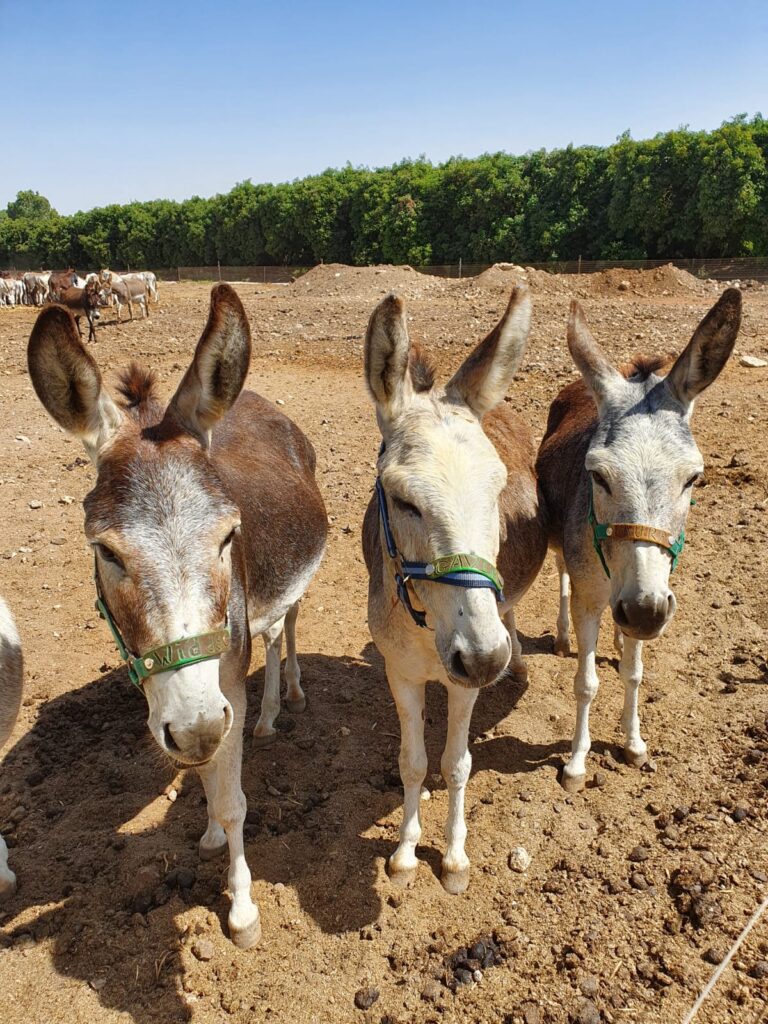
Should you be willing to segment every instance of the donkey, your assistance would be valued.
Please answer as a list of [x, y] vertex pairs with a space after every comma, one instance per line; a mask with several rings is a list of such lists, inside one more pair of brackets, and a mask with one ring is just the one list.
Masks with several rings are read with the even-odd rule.
[[197, 767], [208, 802], [208, 826], [200, 842], [200, 856], [211, 859], [229, 847], [230, 935], [237, 946], [250, 947], [260, 936], [259, 912], [250, 895], [250, 873], [244, 857], [243, 824], [247, 805], [240, 784], [246, 677], [253, 635], [264, 634], [279, 709], [280, 642], [285, 619], [289, 645], [288, 681], [290, 706], [299, 711], [304, 701], [295, 654], [296, 608], [323, 556], [328, 520], [314, 477], [314, 450], [299, 428], [260, 395], [242, 389], [250, 365], [250, 326], [234, 289], [222, 283], [212, 290], [209, 318], [190, 366], [166, 409], [155, 395], [153, 376], [133, 366], [122, 376], [120, 404], [105, 392], [96, 363], [78, 339], [70, 313], [57, 306], [40, 313], [29, 342], [28, 359], [33, 385], [44, 406], [60, 425], [82, 440], [97, 470], [96, 484], [84, 501], [86, 536], [94, 551], [98, 604], [135, 681], [148, 701], [148, 727], [159, 746], [177, 765]]
[[[470, 863], [465, 851], [464, 794], [471, 767], [468, 738], [471, 713], [481, 687], [495, 683], [511, 661], [513, 675], [525, 680], [526, 670], [515, 628], [514, 608], [536, 576], [546, 555], [547, 535], [534, 472], [535, 449], [527, 425], [501, 401], [524, 355], [532, 305], [526, 288], [517, 287], [499, 324], [472, 352], [444, 389], [434, 386], [434, 373], [408, 336], [403, 300], [390, 294], [373, 310], [365, 341], [365, 375], [383, 438], [376, 491], [364, 515], [363, 548], [369, 575], [368, 612], [370, 633], [384, 660], [401, 727], [400, 772], [404, 788], [404, 811], [399, 844], [388, 864], [393, 881], [405, 884], [417, 874], [416, 847], [421, 837], [420, 794], [427, 767], [424, 734], [425, 683], [432, 679], [446, 686], [448, 705], [447, 741], [440, 765], [450, 799], [441, 880], [447, 892], [458, 894], [468, 887]], [[504, 582], [496, 568], [497, 555]]]
[[148, 286], [144, 278], [137, 275], [129, 275], [123, 276], [109, 270], [105, 269], [100, 271], [99, 279], [107, 294], [117, 308], [117, 323], [121, 321], [122, 306], [127, 303], [131, 322], [133, 318], [133, 303], [137, 303], [141, 309], [144, 317], [149, 317], [148, 302]]
[[590, 748], [589, 709], [599, 687], [594, 662], [600, 619], [610, 603], [625, 695], [621, 723], [625, 736], [624, 754], [628, 763], [640, 767], [647, 761], [647, 746], [641, 736], [637, 705], [642, 673], [642, 642], [660, 636], [675, 613], [676, 601], [668, 580], [681, 552], [693, 485], [703, 471], [703, 461], [689, 428], [695, 398], [716, 379], [733, 350], [740, 323], [741, 293], [728, 288], [700, 323], [684, 351], [669, 368], [672, 358], [638, 359], [620, 372], [612, 366], [592, 336], [580, 305], [572, 302], [567, 333], [568, 347], [583, 379], [565, 387], [552, 404], [536, 467], [549, 514], [550, 544], [555, 550], [560, 578], [560, 604], [555, 651], [562, 656], [569, 653], [568, 589], [577, 639], [578, 663], [575, 680], [577, 713], [571, 760], [564, 766], [562, 784], [571, 793], [583, 788], [586, 776], [585, 760]]
[[95, 324], [101, 315], [97, 309], [104, 302], [104, 294], [96, 280], [86, 281], [84, 288], [74, 287], [63, 289], [59, 294], [59, 303], [67, 307], [73, 314], [79, 336], [82, 337], [82, 331], [80, 325], [81, 316], [85, 316], [89, 327], [88, 342], [95, 342], [96, 338]]
[[[0, 597], [0, 750], [9, 736], [16, 721], [21, 702], [23, 675], [23, 659], [20, 641], [12, 615], [6, 603]], [[0, 834], [0, 900], [12, 894], [16, 888], [16, 877], [8, 866], [7, 847]]]

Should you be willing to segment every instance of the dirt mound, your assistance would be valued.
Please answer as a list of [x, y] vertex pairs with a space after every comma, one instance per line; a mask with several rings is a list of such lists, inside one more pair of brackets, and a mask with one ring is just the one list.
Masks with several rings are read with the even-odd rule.
[[688, 272], [669, 263], [649, 270], [631, 270], [619, 268], [602, 271], [588, 276], [589, 290], [592, 295], [613, 294], [618, 291], [633, 292], [648, 296], [656, 296], [690, 294], [703, 294], [708, 290], [705, 283]]
[[392, 291], [409, 298], [419, 298], [426, 294], [445, 292], [448, 285], [448, 280], [420, 273], [409, 266], [384, 265], [367, 267], [356, 267], [343, 264], [320, 264], [298, 278], [290, 288], [295, 296], [318, 297], [336, 295], [353, 298], [374, 300]]
[[473, 279], [471, 287], [483, 291], [508, 293], [515, 284], [525, 281], [535, 294], [558, 294], [573, 293], [576, 287], [584, 278], [583, 276], [555, 274], [531, 267], [524, 267], [511, 263], [497, 263]]

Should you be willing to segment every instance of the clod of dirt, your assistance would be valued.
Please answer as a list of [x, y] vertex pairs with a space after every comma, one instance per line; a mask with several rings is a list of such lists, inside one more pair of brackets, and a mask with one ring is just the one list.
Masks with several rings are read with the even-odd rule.
[[420, 995], [423, 1000], [429, 1002], [437, 1002], [441, 995], [442, 989], [438, 981], [434, 979], [428, 979], [422, 988]]
[[629, 859], [631, 862], [638, 863], [648, 860], [650, 856], [650, 850], [646, 847], [638, 845], [629, 853]]
[[701, 957], [708, 963], [715, 965], [720, 964], [724, 959], [726, 954], [725, 950], [718, 946], [710, 946], [705, 951]]
[[511, 850], [508, 858], [508, 862], [510, 869], [516, 872], [521, 873], [525, 872], [531, 864], [532, 860], [531, 856], [523, 846], [517, 846]]
[[374, 987], [366, 986], [356, 992], [354, 998], [354, 1003], [357, 1008], [363, 1010], [368, 1010], [379, 998], [380, 994], [379, 990]]
[[524, 1024], [543, 1024], [543, 1018], [540, 1008], [535, 1003], [525, 1003], [520, 1008], [523, 1016]]
[[571, 1013], [570, 1021], [574, 1024], [601, 1024], [602, 1019], [602, 1015], [593, 1002], [585, 998], [577, 1009]]
[[206, 962], [212, 960], [215, 954], [215, 948], [212, 941], [205, 939], [198, 939], [192, 946], [192, 953], [199, 961]]

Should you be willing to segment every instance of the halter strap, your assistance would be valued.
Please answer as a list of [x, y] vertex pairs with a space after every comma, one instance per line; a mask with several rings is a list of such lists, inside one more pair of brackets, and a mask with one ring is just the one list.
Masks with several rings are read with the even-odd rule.
[[[380, 518], [388, 554], [395, 564], [395, 580], [398, 599], [404, 606], [415, 623], [421, 628], [426, 628], [426, 613], [413, 607], [408, 584], [413, 580], [451, 585], [467, 589], [492, 589], [498, 602], [504, 602], [502, 577], [494, 565], [487, 560], [473, 553], [455, 553], [442, 556], [430, 562], [417, 562], [405, 560], [397, 549], [390, 523], [386, 495], [379, 475], [375, 484]], [[382, 441], [379, 456], [383, 454], [385, 446]]]
[[673, 571], [683, 550], [685, 539], [685, 534], [683, 529], [677, 537], [661, 529], [643, 524], [625, 523], [599, 523], [594, 512], [593, 493], [593, 483], [590, 475], [589, 486], [588, 521], [592, 531], [593, 545], [607, 577], [611, 578], [611, 574], [602, 549], [602, 543], [608, 539], [620, 541], [640, 541], [652, 543], [668, 551], [672, 559], [671, 571]]
[[135, 655], [130, 652], [108, 607], [101, 588], [96, 561], [94, 567], [94, 579], [97, 595], [95, 608], [107, 623], [122, 659], [126, 661], [130, 680], [141, 691], [144, 679], [161, 672], [171, 671], [207, 660], [221, 657], [230, 647], [231, 633], [227, 625], [218, 630], [182, 638], [156, 646], [140, 655]]

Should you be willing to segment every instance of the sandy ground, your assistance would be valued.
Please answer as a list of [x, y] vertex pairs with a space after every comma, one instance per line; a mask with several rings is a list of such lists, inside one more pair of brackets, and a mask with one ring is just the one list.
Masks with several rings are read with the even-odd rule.
[[[397, 719], [378, 655], [368, 636], [360, 526], [372, 485], [379, 437], [362, 381], [362, 338], [371, 307], [392, 286], [407, 295], [413, 329], [447, 374], [503, 310], [512, 274], [496, 270], [482, 281], [442, 282], [403, 270], [323, 268], [292, 286], [238, 286], [253, 326], [255, 351], [248, 385], [283, 405], [317, 446], [319, 481], [332, 523], [328, 554], [301, 608], [298, 648], [310, 707], [303, 716], [281, 715], [278, 742], [266, 750], [245, 746], [246, 847], [265, 930], [260, 947], [241, 953], [226, 939], [226, 863], [198, 863], [196, 845], [206, 820], [201, 786], [192, 772], [175, 776], [146, 732], [143, 700], [127, 680], [105, 626], [97, 618], [80, 504], [94, 477], [82, 449], [45, 416], [26, 375], [25, 348], [35, 311], [0, 308], [1, 587], [18, 620], [26, 656], [25, 699], [0, 772], [0, 821], [19, 880], [18, 893], [0, 908], [0, 1020], [17, 1022], [234, 1021], [518, 1024], [680, 1021], [727, 948], [768, 891], [766, 788], [768, 784], [768, 577], [766, 571], [768, 370], [741, 367], [739, 354], [768, 354], [768, 291], [747, 292], [738, 353], [697, 409], [693, 426], [707, 466], [681, 564], [673, 578], [680, 608], [665, 637], [647, 646], [640, 714], [656, 771], [642, 772], [623, 766], [618, 722], [622, 696], [607, 622], [598, 654], [602, 688], [594, 707], [589, 788], [569, 797], [556, 780], [573, 731], [573, 661], [552, 656], [558, 587], [551, 557], [517, 617], [530, 675], [527, 686], [506, 682], [480, 694], [472, 729], [473, 770], [467, 792], [471, 886], [462, 897], [447, 896], [437, 878], [447, 797], [439, 773], [445, 697], [437, 685], [428, 692], [429, 788], [419, 878], [407, 891], [393, 890], [384, 871], [400, 822]], [[575, 375], [563, 339], [569, 292], [580, 293], [596, 335], [618, 361], [637, 351], [679, 350], [718, 292], [683, 280], [581, 280], [534, 281], [535, 317], [528, 355], [509, 396], [541, 437], [550, 400]], [[168, 396], [174, 390], [206, 319], [206, 284], [165, 285], [149, 320], [100, 327], [93, 350], [109, 382], [132, 357], [155, 369]], [[764, 1021], [768, 981], [768, 916], [753, 932], [698, 1015], [697, 1024]], [[486, 944], [481, 982], [456, 986], [456, 973], [478, 937]], [[255, 724], [263, 682], [263, 650], [255, 644], [247, 731]], [[507, 854], [521, 844], [533, 857], [525, 875], [510, 871]], [[360, 991], [379, 996], [366, 1010], [354, 1005]]]

